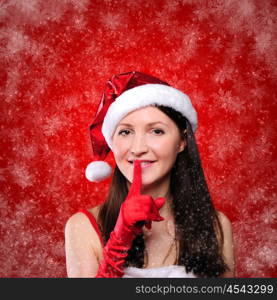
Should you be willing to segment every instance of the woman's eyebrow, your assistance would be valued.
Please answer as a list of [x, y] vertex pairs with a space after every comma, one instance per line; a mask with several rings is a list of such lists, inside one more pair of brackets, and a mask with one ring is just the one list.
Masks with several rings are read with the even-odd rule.
[[[149, 126], [160, 123], [166, 126], [168, 125], [160, 121], [156, 121], [158, 122], [152, 122], [145, 125], [148, 126]], [[120, 123], [119, 122], [118, 127], [121, 126], [127, 126], [132, 127], [133, 125], [132, 124], [124, 123]]]

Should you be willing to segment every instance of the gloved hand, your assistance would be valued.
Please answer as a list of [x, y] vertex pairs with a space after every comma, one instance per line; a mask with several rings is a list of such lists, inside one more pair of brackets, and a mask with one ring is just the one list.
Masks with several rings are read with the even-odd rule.
[[142, 227], [145, 225], [149, 230], [151, 227], [151, 221], [162, 221], [165, 219], [159, 215], [159, 209], [165, 204], [166, 198], [160, 197], [154, 200], [150, 195], [140, 195], [141, 185], [141, 168], [140, 161], [136, 160], [134, 162], [133, 181], [128, 194], [121, 206], [118, 218], [114, 229], [111, 233], [108, 241], [103, 250], [103, 259], [100, 263], [98, 272], [95, 278], [110, 278], [121, 277], [124, 275], [123, 266], [129, 250], [132, 246], [132, 242], [137, 235], [142, 233]]

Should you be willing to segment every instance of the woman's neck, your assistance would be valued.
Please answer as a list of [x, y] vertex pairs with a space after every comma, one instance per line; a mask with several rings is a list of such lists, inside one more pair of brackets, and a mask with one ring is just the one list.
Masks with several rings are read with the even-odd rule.
[[145, 240], [153, 239], [153, 238], [158, 240], [163, 239], [166, 237], [174, 238], [175, 235], [174, 230], [174, 215], [172, 207], [172, 199], [171, 197], [167, 197], [165, 203], [161, 209], [160, 207], [159, 213], [164, 219], [164, 221], [160, 222], [152, 222], [152, 225], [150, 230], [149, 231], [146, 227], [142, 228], [145, 235]]

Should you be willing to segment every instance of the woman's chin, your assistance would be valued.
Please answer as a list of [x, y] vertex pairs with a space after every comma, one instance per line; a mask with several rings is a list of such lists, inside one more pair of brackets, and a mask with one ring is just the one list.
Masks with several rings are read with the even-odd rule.
[[[155, 179], [153, 178], [145, 178], [149, 176], [143, 176], [142, 174], [141, 183], [141, 187], [143, 188], [149, 186], [155, 182]], [[128, 178], [128, 184], [131, 185], [132, 183], [132, 178]]]

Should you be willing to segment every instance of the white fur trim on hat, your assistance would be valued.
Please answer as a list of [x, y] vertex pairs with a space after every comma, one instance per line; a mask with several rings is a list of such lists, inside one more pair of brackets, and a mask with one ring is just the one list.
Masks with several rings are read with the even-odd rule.
[[112, 137], [117, 126], [121, 119], [134, 110], [154, 104], [162, 105], [171, 107], [186, 117], [191, 124], [193, 132], [195, 132], [197, 128], [197, 113], [192, 104], [189, 97], [187, 95], [173, 87], [161, 84], [143, 84], [145, 85], [138, 86], [128, 90], [123, 93], [110, 105], [103, 122], [102, 129], [102, 133], [110, 149], [112, 149]]
[[107, 178], [111, 175], [112, 169], [110, 165], [107, 162], [103, 161], [94, 161], [89, 164], [88, 164], [86, 168], [85, 175], [88, 180], [92, 182], [99, 182]]

